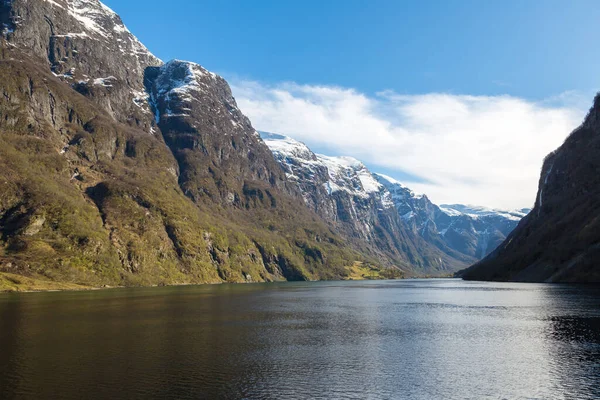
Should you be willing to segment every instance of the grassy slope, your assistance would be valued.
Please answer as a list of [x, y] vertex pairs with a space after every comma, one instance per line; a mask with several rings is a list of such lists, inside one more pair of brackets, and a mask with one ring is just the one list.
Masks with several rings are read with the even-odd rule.
[[4, 273], [0, 273], [0, 292], [22, 292], [41, 291], [64, 290], [84, 290], [91, 289], [90, 287], [69, 283], [50, 281], [42, 278], [40, 279], [13, 274]]

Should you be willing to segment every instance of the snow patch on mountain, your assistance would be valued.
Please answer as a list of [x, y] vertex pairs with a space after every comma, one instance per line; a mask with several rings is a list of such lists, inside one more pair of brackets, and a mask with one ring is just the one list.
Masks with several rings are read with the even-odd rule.
[[[135, 54], [143, 54], [159, 61], [127, 28], [123, 23], [120, 17], [110, 8], [98, 0], [71, 0], [58, 2], [53, 0], [43, 0], [53, 6], [64, 10], [78, 22], [86, 32], [80, 33], [70, 33], [54, 36], [71, 36], [88, 37], [90, 34], [96, 38], [101, 38], [109, 43], [122, 42], [126, 39], [130, 44]], [[119, 45], [120, 50], [123, 52], [129, 50]]]
[[285, 136], [274, 134], [263, 134], [263, 139], [272, 152], [298, 159], [304, 160], [305, 162], [316, 161], [316, 156], [305, 144], [294, 140]]
[[97, 78], [93, 80], [93, 84], [99, 86], [108, 87], [112, 87], [114, 82], [118, 79], [113, 76], [109, 76], [111, 77], [101, 78]]
[[289, 178], [294, 179], [299, 177], [293, 171], [299, 168], [303, 168], [303, 175], [313, 176], [319, 169], [327, 171], [328, 179], [324, 184], [330, 195], [339, 191], [343, 191], [353, 196], [364, 198], [372, 196], [379, 196], [386, 207], [392, 206], [391, 196], [362, 162], [354, 158], [345, 156], [334, 157], [313, 153], [305, 144], [286, 136], [267, 133], [261, 133], [263, 140], [281, 163], [287, 167]]
[[85, 32], [76, 34], [68, 33], [68, 36], [88, 37], [90, 34], [96, 38], [102, 39], [110, 43], [119, 43], [119, 48], [122, 53], [130, 51], [130, 49], [121, 45], [125, 41], [129, 42], [134, 55], [145, 55], [160, 62], [127, 28], [123, 23], [120, 17], [110, 8], [98, 0], [69, 0], [61, 4], [53, 0], [43, 0], [52, 5], [52, 6], [67, 10], [68, 14], [80, 23]]
[[368, 197], [374, 193], [378, 193], [382, 187], [373, 177], [364, 164], [353, 158], [349, 157], [330, 157], [318, 154], [317, 158], [327, 169], [329, 174], [331, 186], [339, 190], [343, 190], [357, 197]]
[[[356, 209], [361, 207], [361, 201], [375, 199], [378, 209], [393, 209], [410, 230], [448, 254], [456, 251], [474, 259], [482, 258], [495, 248], [516, 226], [529, 210], [500, 210], [477, 206], [456, 204], [436, 206], [423, 194], [417, 194], [398, 180], [380, 173], [371, 173], [363, 163], [352, 157], [333, 157], [314, 153], [304, 144], [284, 135], [261, 133], [263, 139], [285, 171], [290, 180], [298, 182], [308, 205], [315, 203], [314, 189], [317, 182], [321, 185], [327, 196], [336, 196], [340, 191], [349, 195], [356, 200], [350, 204], [350, 212], [355, 216]], [[371, 227], [364, 227], [366, 232]]]
[[[184, 61], [175, 59], [161, 66], [155, 84], [156, 94], [151, 94], [149, 102], [156, 111], [158, 102], [163, 102], [165, 108], [162, 114], [157, 113], [155, 119], [158, 124], [162, 118], [175, 117], [184, 117], [191, 116], [187, 113], [193, 108], [184, 106], [189, 103], [200, 101], [202, 93], [207, 92], [214, 86], [214, 82], [222, 78], [215, 74], [207, 70], [200, 65], [192, 62]], [[227, 108], [232, 116], [240, 114], [233, 98], [227, 100]], [[172, 111], [171, 103], [177, 104], [179, 110], [184, 112], [176, 113]], [[233, 126], [238, 128], [238, 121], [230, 120]]]
[[51, 0], [43, 0], [46, 1], [48, 3], [49, 3], [53, 6], [60, 8], [64, 8], [63, 5], [60, 4], [55, 1]]
[[499, 216], [508, 220], [519, 221], [528, 214], [524, 210], [505, 210], [488, 208], [479, 206], [454, 204], [450, 205], [442, 204], [444, 205], [440, 205], [440, 209], [447, 214], [451, 216], [454, 216], [462, 214], [467, 215], [472, 218], [476, 219], [493, 216]]
[[447, 208], [443, 206], [440, 206], [440, 210], [447, 215], [451, 217], [454, 217], [462, 215], [463, 213], [451, 208]]
[[[499, 210], [476, 206], [455, 204], [438, 206], [432, 203], [426, 195], [416, 193], [399, 181], [389, 176], [378, 173], [371, 173], [363, 163], [352, 157], [334, 157], [313, 153], [305, 144], [283, 135], [264, 133], [261, 136], [285, 171], [289, 179], [298, 183], [306, 203], [314, 209], [328, 215], [339, 215], [340, 210], [336, 203], [343, 199], [348, 214], [343, 218], [356, 218], [355, 225], [360, 227], [364, 237], [368, 237], [372, 229], [371, 225], [363, 223], [361, 211], [367, 204], [379, 211], [391, 210], [399, 216], [403, 224], [411, 231], [453, 258], [458, 253], [472, 262], [483, 257], [496, 248], [516, 226], [529, 210]], [[324, 197], [335, 198], [335, 201], [323, 201]]]
[[395, 179], [386, 175], [379, 173], [374, 173], [378, 182], [390, 189], [390, 188], [397, 189], [393, 191], [398, 196], [403, 196], [407, 195], [414, 198], [419, 199], [425, 195], [416, 193], [412, 190], [402, 184], [402, 183]]

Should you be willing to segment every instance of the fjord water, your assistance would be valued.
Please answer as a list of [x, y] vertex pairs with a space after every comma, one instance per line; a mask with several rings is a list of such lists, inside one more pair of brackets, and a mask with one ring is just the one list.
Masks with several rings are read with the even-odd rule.
[[600, 397], [600, 291], [598, 287], [559, 285], [465, 282], [459, 280], [408, 280], [396, 281], [291, 283], [123, 289], [87, 292], [0, 294], [0, 398], [98, 399], [103, 398], [238, 399], [244, 398], [285, 399], [486, 399], [590, 399]]

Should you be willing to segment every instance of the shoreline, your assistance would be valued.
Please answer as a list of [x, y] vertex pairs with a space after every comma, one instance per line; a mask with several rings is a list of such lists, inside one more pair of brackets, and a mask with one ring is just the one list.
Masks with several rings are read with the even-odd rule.
[[[191, 283], [180, 283], [161, 285], [157, 284], [138, 286], [88, 286], [71, 283], [58, 282], [38, 279], [10, 273], [0, 272], [0, 295], [7, 294], [41, 293], [56, 292], [75, 292], [96, 291], [116, 289], [141, 288], [173, 287], [186, 286], [218, 285], [231, 284], [253, 284], [276, 283], [278, 282], [235, 282]], [[319, 280], [314, 282], [358, 281], [374, 281], [397, 280], [426, 279], [457, 279], [449, 277], [432, 277], [420, 277], [398, 278], [389, 279], [383, 278], [344, 279], [328, 280]], [[13, 282], [14, 287], [6, 288], [2, 287], [2, 283], [7, 280]], [[29, 288], [30, 285], [35, 283], [35, 288]], [[278, 281], [281, 282], [295, 282], [293, 281]], [[19, 281], [19, 283], [14, 282], [13, 279]]]

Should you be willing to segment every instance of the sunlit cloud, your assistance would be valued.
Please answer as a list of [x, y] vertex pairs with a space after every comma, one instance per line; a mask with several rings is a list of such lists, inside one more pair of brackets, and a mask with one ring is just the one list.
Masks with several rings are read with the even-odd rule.
[[421, 178], [403, 182], [416, 191], [427, 194], [434, 202], [475, 204], [503, 208], [519, 208], [532, 206], [535, 199], [541, 166], [545, 156], [559, 146], [571, 131], [579, 125], [587, 110], [580, 94], [570, 92], [537, 102], [510, 96], [477, 96], [434, 93], [419, 95], [402, 95], [388, 90], [369, 96], [352, 89], [338, 87], [301, 85], [290, 83], [267, 85], [256, 82], [233, 79], [232, 88], [241, 110], [250, 117], [256, 129], [284, 134], [306, 143], [309, 147], [326, 148], [339, 155], [349, 155], [364, 161], [375, 173], [379, 167], [388, 173], [396, 171], [403, 176], [410, 175]]

